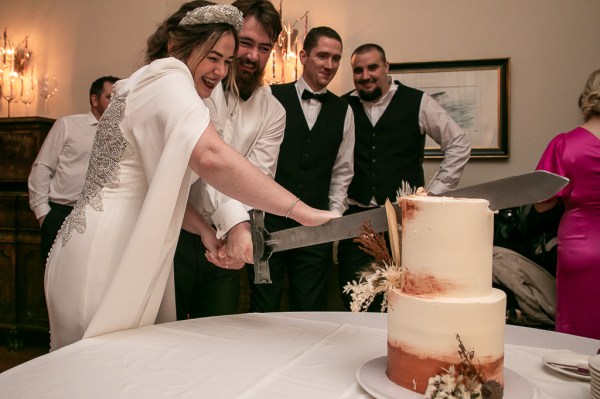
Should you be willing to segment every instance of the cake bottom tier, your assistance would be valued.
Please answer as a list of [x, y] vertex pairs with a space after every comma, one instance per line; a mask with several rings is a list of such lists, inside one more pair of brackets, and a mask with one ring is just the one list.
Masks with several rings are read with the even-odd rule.
[[388, 294], [388, 346], [387, 375], [390, 380], [403, 387], [423, 394], [427, 387], [429, 378], [437, 374], [444, 374], [450, 365], [458, 365], [461, 360], [459, 353], [459, 337], [468, 352], [474, 351], [472, 363], [482, 371], [486, 380], [495, 380], [503, 384], [504, 335], [506, 296], [501, 290], [492, 289], [489, 295], [475, 298], [422, 298], [406, 295], [396, 290], [391, 290]]

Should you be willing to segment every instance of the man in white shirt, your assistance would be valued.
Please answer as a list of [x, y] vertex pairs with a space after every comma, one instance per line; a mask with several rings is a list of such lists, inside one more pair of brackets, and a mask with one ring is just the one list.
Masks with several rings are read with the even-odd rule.
[[[225, 142], [242, 154], [267, 175], [273, 177], [275, 173], [280, 146], [285, 128], [285, 110], [262, 84], [263, 72], [275, 43], [281, 31], [281, 17], [269, 0], [239, 0], [231, 3], [244, 14], [244, 23], [239, 38], [239, 48], [236, 60], [238, 69], [236, 81], [240, 97], [219, 85], [205, 102], [211, 113], [211, 121]], [[184, 222], [174, 259], [177, 319], [192, 318], [237, 313], [239, 305], [239, 270], [245, 262], [228, 263], [228, 269], [220, 268], [206, 260], [204, 254], [206, 250], [199, 235], [188, 229]], [[224, 263], [226, 259], [244, 259], [247, 263], [252, 261], [252, 244], [248, 213], [249, 207], [220, 193], [202, 181], [198, 181], [191, 187], [190, 202], [206, 219], [211, 220], [217, 230], [217, 237], [226, 240], [219, 257]]]
[[[389, 66], [383, 49], [378, 44], [365, 44], [357, 48], [352, 54], [351, 61], [355, 90], [344, 96], [354, 111], [356, 134], [354, 177], [348, 192], [349, 214], [383, 205], [386, 199], [395, 200], [397, 191], [404, 181], [414, 188], [425, 186], [423, 167], [425, 134], [441, 146], [444, 156], [438, 171], [426, 187], [428, 192], [438, 194], [448, 191], [457, 185], [470, 154], [470, 145], [464, 132], [436, 102], [426, 93], [406, 86], [388, 76]], [[358, 279], [357, 273], [372, 260], [368, 255], [358, 248], [358, 244], [350, 240], [342, 240], [338, 247], [338, 258], [340, 269], [340, 285], [342, 289], [350, 281]], [[342, 293], [344, 303], [349, 309], [350, 297]], [[379, 310], [378, 303], [370, 307]]]
[[[313, 207], [335, 211], [342, 215], [346, 208], [347, 189], [353, 175], [354, 124], [352, 111], [346, 102], [326, 89], [338, 70], [342, 52], [342, 41], [338, 33], [328, 27], [318, 27], [309, 30], [299, 55], [304, 67], [302, 77], [296, 82], [271, 86], [272, 93], [286, 108], [286, 129], [280, 153], [275, 180]], [[267, 312], [279, 310], [286, 272], [289, 285], [289, 310], [294, 311], [310, 311], [325, 310], [327, 279], [332, 267], [332, 243], [328, 243], [275, 253], [269, 258], [271, 284], [251, 284], [251, 311]], [[267, 214], [265, 220], [266, 231], [277, 231], [299, 225], [290, 219]], [[252, 277], [254, 267], [248, 267], [248, 273]]]
[[30, 205], [36, 216], [41, 227], [41, 248], [44, 263], [65, 218], [69, 214], [80, 195], [84, 183], [99, 120], [110, 102], [113, 85], [119, 78], [112, 76], [103, 76], [93, 82], [89, 92], [90, 112], [83, 114], [70, 115], [57, 120], [51, 129], [33, 165], [28, 181]]

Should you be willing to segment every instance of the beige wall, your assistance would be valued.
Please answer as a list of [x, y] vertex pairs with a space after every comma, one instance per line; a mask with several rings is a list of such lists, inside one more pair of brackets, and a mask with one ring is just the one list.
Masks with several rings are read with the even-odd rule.
[[[345, 52], [339, 72], [329, 89], [341, 94], [353, 88], [348, 56], [356, 46], [366, 42], [377, 42], [385, 48], [390, 62], [457, 60], [510, 57], [510, 158], [506, 160], [470, 160], [460, 185], [468, 185], [532, 170], [546, 144], [556, 133], [570, 129], [580, 122], [576, 101], [589, 72], [600, 67], [599, 39], [600, 35], [600, 1], [590, 0], [284, 0], [284, 18], [292, 20], [309, 10], [309, 27], [327, 25], [337, 30], [344, 39]], [[57, 76], [60, 92], [49, 101], [48, 116], [55, 117], [88, 110], [87, 91], [92, 80], [101, 75], [110, 74], [126, 77], [141, 64], [145, 39], [159, 21], [180, 4], [181, 0], [114, 0], [92, 1], [70, 0], [0, 0], [0, 27], [7, 26], [12, 42], [18, 42], [26, 35], [30, 35], [30, 46], [35, 52], [39, 72]], [[437, 168], [437, 161], [426, 161], [426, 174], [431, 177]], [[23, 116], [25, 107], [20, 104], [12, 109], [13, 116]], [[43, 102], [33, 103], [37, 116], [44, 113]], [[6, 116], [6, 102], [2, 101], [1, 116]]]

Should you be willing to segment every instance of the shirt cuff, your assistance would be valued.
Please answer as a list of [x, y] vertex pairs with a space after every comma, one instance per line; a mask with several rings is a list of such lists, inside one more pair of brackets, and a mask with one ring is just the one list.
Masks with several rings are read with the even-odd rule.
[[335, 213], [339, 215], [340, 217], [343, 216], [343, 215], [347, 208], [346, 206], [346, 209], [340, 209], [336, 207], [332, 207], [331, 206], [330, 211]]
[[50, 211], [51, 209], [48, 203], [44, 203], [35, 207], [34, 210], [35, 215], [38, 220], [42, 217], [47, 215]]
[[235, 201], [230, 201], [225, 203], [221, 206], [212, 214], [211, 219], [212, 219], [217, 231], [217, 238], [220, 239], [234, 226], [245, 221], [249, 221], [249, 216], [248, 212], [242, 203]]
[[442, 194], [450, 190], [450, 187], [445, 184], [439, 180], [436, 180], [432, 181], [427, 191], [432, 194], [437, 195]]

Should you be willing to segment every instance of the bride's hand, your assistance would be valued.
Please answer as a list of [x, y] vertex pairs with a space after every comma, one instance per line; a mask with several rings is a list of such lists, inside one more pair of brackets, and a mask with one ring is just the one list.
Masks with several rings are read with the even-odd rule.
[[338, 218], [342, 216], [340, 213], [333, 211], [326, 211], [319, 209], [312, 208], [302, 203], [302, 207], [299, 207], [297, 215], [293, 215], [295, 220], [299, 223], [305, 226], [319, 226], [330, 221], [332, 219]]
[[219, 267], [227, 269], [239, 269], [244, 266], [244, 262], [237, 260], [226, 255], [226, 244], [224, 240], [220, 240], [216, 238], [216, 230], [206, 228], [201, 236], [201, 240], [206, 249], [205, 256], [208, 261]]
[[315, 218], [310, 222], [313, 222], [313, 226], [324, 224], [332, 219], [338, 218], [342, 216], [341, 214], [335, 211], [328, 211], [318, 210], [316, 213]]
[[242, 261], [227, 255], [227, 247], [226, 241], [222, 240], [218, 249], [215, 253], [207, 251], [206, 256], [207, 260], [219, 267], [227, 269], [240, 269], [246, 264]]

